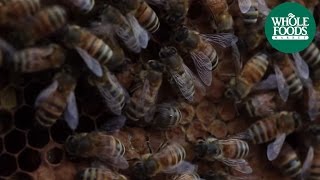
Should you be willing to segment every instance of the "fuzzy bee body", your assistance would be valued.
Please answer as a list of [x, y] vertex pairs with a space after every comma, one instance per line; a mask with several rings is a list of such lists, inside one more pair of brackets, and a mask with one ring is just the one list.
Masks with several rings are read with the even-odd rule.
[[183, 117], [181, 112], [179, 108], [176, 103], [163, 103], [158, 105], [157, 105], [153, 119], [151, 122], [153, 127], [157, 128], [158, 129], [168, 129], [174, 127], [176, 127], [181, 122]]
[[128, 179], [124, 176], [123, 175], [112, 172], [110, 169], [102, 168], [87, 168], [82, 171], [80, 171], [77, 175], [77, 180], [110, 180], [126, 180]]
[[139, 6], [134, 15], [142, 27], [143, 27], [148, 31], [151, 33], [152, 33], [156, 32], [159, 28], [160, 27], [160, 23], [159, 19], [157, 15], [149, 5], [143, 0], [144, 1], [141, 1]]
[[269, 61], [268, 63], [267, 56], [264, 54], [256, 54], [256, 55], [249, 59], [249, 60], [245, 65], [240, 73], [235, 79], [231, 79], [230, 83], [230, 89], [227, 90], [226, 95], [234, 98], [237, 100], [241, 100], [245, 98], [250, 92], [253, 86], [261, 80], [265, 73], [268, 67]]
[[317, 78], [317, 74], [319, 74], [320, 64], [320, 51], [318, 47], [313, 43], [311, 43], [307, 48], [300, 52], [301, 55], [304, 60], [305, 60], [309, 67], [313, 72], [314, 76], [311, 78]]
[[200, 180], [200, 176], [198, 174], [194, 173], [187, 173], [179, 175], [173, 177], [173, 180]]
[[252, 143], [257, 144], [259, 144], [267, 142], [274, 139], [275, 138], [282, 133], [289, 134], [291, 133], [302, 126], [302, 122], [301, 118], [297, 113], [291, 112], [287, 112], [283, 111], [283, 112], [278, 113], [265, 118], [256, 122], [249, 127], [247, 131], [248, 134], [251, 139]]
[[59, 45], [55, 44], [50, 44], [49, 46], [41, 47], [28, 48], [13, 54], [12, 63], [14, 71], [19, 72], [27, 73], [32, 72], [36, 72], [41, 71], [52, 68], [57, 68], [61, 66], [64, 62], [65, 60], [65, 55], [63, 50]]
[[92, 132], [88, 133], [81, 133], [69, 136], [66, 141], [65, 146], [67, 152], [71, 155], [79, 157], [88, 158], [96, 158], [118, 168], [125, 169], [128, 167], [128, 163], [123, 156], [125, 152], [125, 147], [120, 140], [110, 135], [100, 132]]
[[76, 128], [78, 122], [76, 104], [74, 93], [74, 90], [76, 86], [76, 80], [70, 75], [63, 73], [59, 73], [55, 78], [52, 84], [44, 90], [39, 94], [36, 100], [36, 109], [35, 118], [38, 124], [46, 128], [50, 127], [60, 118], [63, 113], [65, 113], [65, 119], [68, 123], [71, 128]]
[[176, 166], [183, 162], [184, 158], [185, 160], [186, 154], [185, 149], [179, 144], [175, 143], [171, 143], [158, 152], [154, 154], [145, 154], [142, 158], [142, 160], [135, 163], [133, 168], [137, 179], [144, 179], [147, 177], [152, 177], [161, 172], [162, 172], [171, 167]]
[[40, 0], [9, 0], [11, 1], [7, 1], [3, 2], [3, 6], [0, 6], [0, 24], [11, 24], [16, 22], [14, 21], [20, 20], [26, 17], [32, 16], [33, 15], [40, 10], [41, 6]]
[[47, 8], [40, 11], [34, 15], [32, 24], [31, 25], [31, 33], [33, 40], [37, 40], [43, 37], [55, 32], [63, 27], [67, 22], [67, 15], [65, 9], [59, 6], [53, 6]]
[[272, 161], [272, 164], [275, 166], [285, 175], [292, 178], [297, 178], [301, 175], [302, 169], [302, 165], [300, 160], [297, 154], [292, 148], [289, 144], [284, 144], [282, 149], [279, 155], [276, 160]]

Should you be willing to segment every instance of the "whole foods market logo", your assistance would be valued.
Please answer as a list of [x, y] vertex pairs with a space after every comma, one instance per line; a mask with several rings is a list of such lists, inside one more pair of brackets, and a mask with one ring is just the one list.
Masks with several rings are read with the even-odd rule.
[[313, 39], [315, 35], [316, 29], [315, 21], [311, 13], [308, 9], [297, 3], [287, 2], [289, 3], [284, 3], [274, 8], [269, 14], [266, 20], [265, 27], [265, 33], [268, 40], [271, 45], [276, 49], [282, 52], [287, 53], [295, 53], [300, 51], [304, 49], [309, 46]]

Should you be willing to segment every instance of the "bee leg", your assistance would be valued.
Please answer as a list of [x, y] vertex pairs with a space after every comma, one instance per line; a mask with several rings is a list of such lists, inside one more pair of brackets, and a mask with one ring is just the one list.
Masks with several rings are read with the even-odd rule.
[[148, 135], [146, 138], [146, 144], [148, 148], [150, 154], [154, 153], [153, 152], [153, 150], [150, 144], [150, 139]]
[[160, 145], [157, 150], [156, 152], [158, 152], [162, 149], [166, 147], [169, 143], [168, 140], [164, 140]]

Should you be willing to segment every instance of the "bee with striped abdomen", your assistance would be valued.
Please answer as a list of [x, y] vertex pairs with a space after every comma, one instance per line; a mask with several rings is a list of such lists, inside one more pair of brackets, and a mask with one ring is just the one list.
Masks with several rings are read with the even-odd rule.
[[146, 117], [146, 115], [151, 112], [150, 111], [155, 104], [161, 84], [162, 84], [163, 68], [164, 68], [162, 64], [156, 61], [152, 60], [148, 61], [148, 68], [146, 71], [142, 71], [141, 76], [141, 80], [142, 78], [143, 82], [133, 93], [128, 104], [125, 109], [125, 114], [130, 120], [134, 121], [138, 121], [143, 118], [144, 118], [144, 120], [149, 122], [151, 119], [151, 117]]
[[234, 99], [238, 101], [243, 100], [251, 91], [251, 90], [256, 83], [260, 82], [260, 81], [266, 72], [269, 64], [269, 62], [267, 58], [267, 55], [263, 53], [258, 53], [249, 59], [243, 68], [239, 75], [234, 78], [231, 79], [229, 83], [229, 87], [225, 93], [226, 96]]
[[182, 120], [183, 117], [182, 112], [181, 112], [177, 103], [163, 103], [158, 105], [157, 105], [155, 110], [154, 115], [150, 123], [152, 126], [153, 127], [157, 129], [167, 129], [178, 126], [179, 124], [183, 119]]
[[237, 139], [232, 139], [220, 140], [213, 138], [209, 138], [205, 139], [202, 139], [198, 140], [196, 145], [195, 147], [195, 151], [198, 157], [209, 161], [213, 161], [217, 160], [231, 167], [240, 172], [248, 174], [252, 173], [252, 170], [247, 161], [243, 159], [247, 156], [249, 152], [249, 148], [248, 144], [244, 141]]
[[5, 25], [12, 25], [16, 26], [20, 20], [27, 18], [25, 17], [30, 17], [32, 16], [40, 10], [41, 6], [40, 0], [10, 0], [2, 2], [2, 6], [0, 6], [0, 24]]
[[312, 72], [312, 79], [317, 79], [319, 74], [320, 74], [320, 51], [318, 47], [313, 43], [311, 43], [307, 48], [300, 52], [301, 57], [303, 58], [308, 65], [310, 69]]
[[176, 48], [170, 46], [170, 47], [162, 47], [159, 53], [159, 56], [161, 60], [166, 66], [169, 76], [169, 83], [177, 87], [178, 87], [179, 91], [182, 95], [183, 97], [189, 101], [193, 101], [193, 97], [195, 93], [195, 82], [196, 80], [191, 71], [184, 63], [183, 60], [176, 50]]
[[242, 139], [248, 140], [254, 144], [259, 144], [267, 142], [273, 140], [275, 141], [268, 145], [267, 154], [269, 160], [273, 160], [277, 157], [280, 152], [282, 146], [287, 135], [302, 127], [303, 123], [303, 119], [298, 113], [294, 112], [289, 112], [283, 111], [276, 114], [267, 117], [253, 123], [248, 129], [241, 133], [232, 137]]
[[[109, 0], [108, 2], [112, 5], [120, 10], [127, 18], [131, 24], [137, 24], [133, 21], [137, 21], [139, 25], [140, 25], [149, 32], [152, 33], [156, 32], [159, 28], [160, 24], [160, 22], [157, 15], [149, 5], [143, 0], [123, 0], [115, 1]], [[134, 28], [138, 25], [133, 25], [133, 29]]]
[[127, 178], [125, 176], [114, 172], [109, 169], [105, 168], [87, 168], [77, 173], [76, 178], [78, 180], [110, 180], [127, 180]]
[[76, 129], [79, 120], [78, 117], [78, 113], [75, 94], [74, 93], [76, 86], [76, 79], [70, 74], [66, 72], [59, 72], [54, 78], [52, 83], [39, 94], [35, 102], [35, 106], [36, 110], [35, 115], [36, 122], [42, 127], [50, 128], [59, 118], [64, 113], [64, 118], [68, 124], [71, 129]]
[[184, 160], [186, 156], [186, 154], [185, 150], [180, 144], [176, 143], [171, 143], [163, 147], [158, 150], [160, 151], [153, 154], [143, 154], [142, 159], [134, 163], [133, 168], [133, 173], [135, 178], [141, 180], [143, 180], [154, 176], [158, 174], [163, 172], [166, 173], [178, 173], [180, 174], [186, 172], [193, 172], [196, 168], [191, 164], [185, 161]]
[[173, 36], [174, 41], [179, 44], [181, 49], [186, 53], [190, 54], [192, 58], [199, 76], [202, 81], [205, 85], [210, 86], [212, 81], [212, 72], [218, 65], [219, 60], [217, 52], [214, 47], [208, 42], [217, 43], [223, 47], [228, 47], [238, 40], [234, 35], [226, 33], [220, 34], [200, 34], [199, 32], [191, 30], [184, 26], [179, 28], [178, 28]]
[[276, 94], [273, 92], [267, 92], [269, 93], [257, 94], [255, 95], [245, 99], [241, 104], [240, 106], [246, 113], [250, 117], [265, 117], [274, 114], [276, 111], [277, 110], [275, 98]]
[[65, 53], [63, 49], [63, 48], [56, 44], [49, 44], [51, 45], [40, 47], [33, 47], [25, 49], [22, 50], [14, 53], [12, 59], [9, 60], [9, 62], [12, 66], [14, 70], [14, 71], [18, 72], [27, 73], [37, 72], [49, 69], [61, 67], [60, 66], [64, 63], [65, 59]]
[[[138, 53], [143, 49], [147, 47], [149, 39], [149, 35], [148, 35], [147, 31], [139, 26], [132, 26], [128, 20], [123, 16], [119, 10], [110, 5], [103, 11], [102, 17], [102, 21], [103, 25], [102, 26], [110, 24], [112, 26], [111, 28], [114, 32], [126, 46], [127, 48], [136, 53]], [[104, 30], [102, 33], [106, 33]]]
[[272, 164], [280, 170], [284, 175], [294, 179], [296, 178], [297, 180], [301, 175], [302, 169], [302, 165], [300, 160], [297, 154], [289, 144], [285, 143], [284, 144], [279, 155], [276, 159], [272, 161]]
[[113, 55], [113, 51], [111, 49], [104, 41], [93, 34], [87, 30], [76, 25], [71, 25], [69, 26], [68, 26], [64, 41], [69, 46], [76, 49], [77, 51], [83, 59], [87, 66], [96, 76], [101, 77], [103, 74], [102, 66], [107, 63], [111, 59]]
[[105, 67], [103, 67], [103, 75], [102, 77], [90, 76], [89, 79], [89, 83], [97, 87], [106, 104], [108, 107], [114, 114], [121, 115], [122, 110], [125, 105], [127, 97], [127, 93], [125, 89], [121, 86], [116, 77]]
[[70, 135], [67, 139], [65, 145], [65, 149], [68, 154], [72, 156], [80, 157], [85, 158], [93, 158], [99, 161], [101, 161], [117, 168], [124, 169], [128, 168], [128, 164], [127, 160], [123, 156], [125, 152], [125, 147], [120, 140], [110, 135], [108, 135], [102, 132], [92, 132], [88, 133], [79, 133], [74, 135]]
[[61, 29], [66, 25], [67, 21], [67, 15], [65, 9], [59, 6], [55, 5], [41, 10], [34, 15], [31, 20], [31, 25], [28, 24], [28, 26], [26, 26], [31, 28], [27, 31], [27, 36], [31, 36], [30, 37], [29, 43], [33, 43], [38, 40], [51, 34], [56, 32]]

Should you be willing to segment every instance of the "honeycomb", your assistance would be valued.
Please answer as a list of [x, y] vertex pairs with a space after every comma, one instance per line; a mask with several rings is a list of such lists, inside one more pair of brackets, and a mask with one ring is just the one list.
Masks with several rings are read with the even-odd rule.
[[[75, 131], [71, 130], [63, 119], [59, 119], [50, 129], [42, 129], [35, 126], [34, 111], [35, 99], [41, 91], [50, 84], [55, 71], [49, 71], [31, 74], [18, 74], [13, 75], [2, 69], [0, 75], [0, 179], [21, 180], [69, 180], [74, 179], [76, 173], [80, 170], [91, 165], [91, 161], [68, 156], [64, 149], [64, 144], [67, 137], [75, 133], [97, 131], [103, 129], [103, 125], [114, 116], [106, 107], [97, 89], [89, 85], [85, 77], [80, 77], [75, 91], [79, 113], [79, 124]], [[127, 125], [112, 134], [123, 142], [126, 148], [125, 158], [129, 161], [149, 152], [147, 141], [151, 144], [152, 149], [156, 151], [160, 144], [168, 139], [180, 143], [185, 147], [187, 154], [187, 160], [198, 165], [198, 174], [203, 174], [209, 171], [220, 172], [226, 172], [232, 175], [250, 179], [281, 180], [289, 179], [268, 161], [266, 155], [266, 144], [260, 145], [250, 145], [250, 153], [247, 159], [254, 172], [248, 175], [242, 174], [218, 162], [207, 162], [194, 159], [192, 144], [197, 138], [202, 137], [214, 136], [218, 138], [224, 138], [228, 136], [245, 130], [253, 121], [244, 115], [239, 116], [232, 101], [228, 100], [223, 96], [231, 77], [224, 74], [231, 74], [235, 71], [233, 66], [230, 49], [221, 49], [217, 48], [221, 60], [217, 70], [213, 71], [213, 81], [211, 86], [207, 87], [205, 96], [197, 90], [194, 104], [184, 104], [186, 123], [179, 127], [164, 131]], [[189, 10], [188, 19], [188, 25], [197, 29], [202, 32], [209, 32], [203, 7], [197, 0], [193, 0]], [[138, 69], [137, 56], [127, 53], [135, 62], [129, 64], [120, 71], [115, 73], [121, 84], [128, 89], [134, 82], [134, 73]], [[74, 12], [69, 7], [70, 21], [79, 25], [86, 26], [97, 17], [95, 11], [85, 15]], [[168, 101], [172, 99], [178, 99], [178, 96], [166, 80], [164, 80], [158, 96], [158, 103]], [[148, 49], [140, 55], [144, 59], [155, 59], [159, 45], [150, 40]], [[304, 156], [306, 148], [300, 148], [294, 140], [300, 137], [299, 133], [290, 136], [288, 141]], [[77, 54], [71, 50], [67, 52], [68, 60], [82, 62]], [[240, 16], [237, 8], [234, 4], [230, 6], [230, 12], [234, 15], [235, 22]], [[54, 4], [65, 5], [64, 0], [48, 1], [41, 2], [46, 6]], [[170, 175], [160, 174], [151, 179], [170, 179]], [[281, 2], [276, 0], [267, 1], [271, 8]], [[261, 49], [258, 48], [245, 54], [246, 59]], [[102, 0], [96, 0], [96, 11], [102, 8]], [[192, 68], [192, 60], [188, 57], [184, 57], [185, 63]], [[130, 178], [131, 174], [130, 169], [119, 172]], [[14, 35], [9, 33], [7, 40], [14, 43], [15, 39], [9, 39]], [[294, 105], [287, 105], [286, 109], [293, 109]], [[8, 32], [1, 32], [1, 38]], [[81, 66], [86, 66], [82, 63], [77, 63]], [[166, 36], [165, 32], [159, 36]]]

